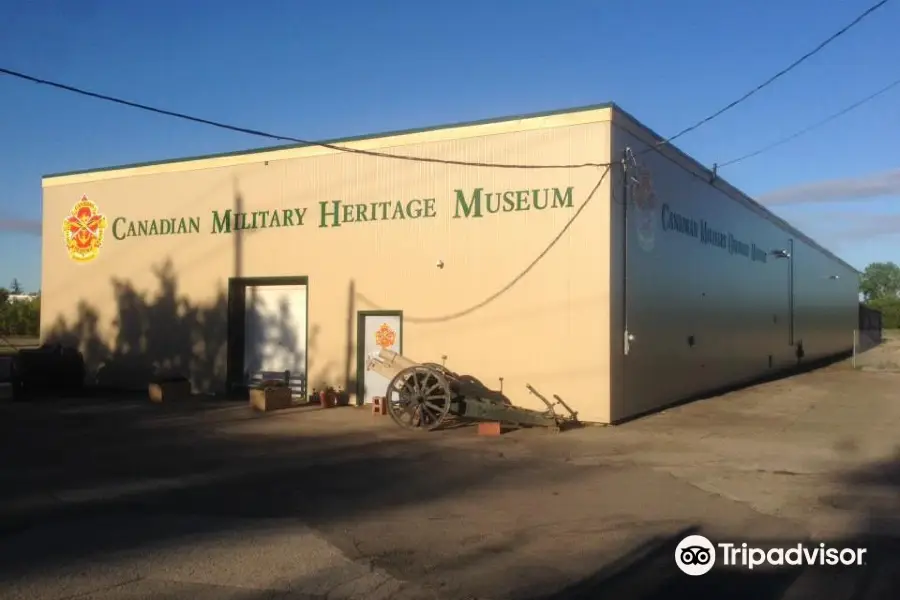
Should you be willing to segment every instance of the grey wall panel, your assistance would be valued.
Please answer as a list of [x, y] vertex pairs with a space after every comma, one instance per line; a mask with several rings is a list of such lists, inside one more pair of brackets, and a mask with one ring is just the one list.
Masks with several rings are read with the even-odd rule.
[[[613, 238], [612, 258], [625, 264], [624, 300], [611, 310], [620, 312], [633, 341], [623, 345], [621, 398], [613, 400], [616, 421], [695, 395], [749, 380], [797, 364], [798, 347], [802, 346], [805, 362], [850, 350], [857, 316], [857, 272], [801, 239], [784, 227], [712, 185], [675, 151], [667, 150], [668, 157], [654, 151], [639, 154], [634, 162], [626, 161], [631, 177], [613, 183], [619, 200], [627, 196], [627, 224], [623, 241]], [[630, 132], [616, 126], [613, 138], [614, 156], [629, 148], [638, 153], [647, 146]], [[793, 247], [791, 258], [776, 258], [771, 252]]]
[[814, 360], [853, 349], [853, 331], [858, 325], [858, 298], [859, 280], [856, 272], [824, 255], [815, 248], [801, 241], [794, 241], [794, 260], [795, 282], [794, 287], [795, 307], [794, 340], [796, 345], [802, 345], [806, 360]]

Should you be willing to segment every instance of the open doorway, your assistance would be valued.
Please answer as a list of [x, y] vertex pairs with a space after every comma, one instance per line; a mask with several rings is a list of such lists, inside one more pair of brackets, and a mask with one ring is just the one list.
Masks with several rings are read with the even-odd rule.
[[269, 379], [285, 380], [292, 389], [292, 395], [299, 400], [307, 397], [308, 346], [308, 281], [306, 277], [273, 277], [269, 278], [233, 278], [229, 280], [228, 319], [228, 383], [231, 390], [245, 390], [253, 384]]

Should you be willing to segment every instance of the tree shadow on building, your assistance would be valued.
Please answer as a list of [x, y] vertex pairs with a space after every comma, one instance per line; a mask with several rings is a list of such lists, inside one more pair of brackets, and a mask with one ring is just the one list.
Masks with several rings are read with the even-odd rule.
[[[151, 381], [159, 377], [184, 376], [190, 380], [195, 392], [205, 394], [222, 394], [227, 392], [228, 298], [224, 286], [220, 286], [210, 301], [201, 304], [193, 302], [180, 292], [174, 265], [169, 259], [153, 269], [158, 288], [153, 292], [138, 289], [129, 280], [114, 278], [112, 284], [116, 304], [115, 314], [105, 323], [97, 309], [82, 301], [78, 306], [75, 318], [71, 320], [60, 317], [50, 328], [45, 341], [79, 348], [85, 359], [89, 386], [109, 390], [145, 390]], [[264, 330], [274, 330], [287, 348], [295, 348], [296, 326], [289, 311], [282, 307], [270, 314], [254, 310], [249, 316]], [[300, 356], [294, 360], [302, 362], [306, 357]]]
[[[267, 306], [266, 302], [259, 297], [256, 287], [250, 289], [249, 297], [244, 301], [248, 303], [244, 311], [244, 332], [251, 337], [245, 341], [243, 351], [244, 363], [242, 381], [273, 379], [280, 379], [286, 375], [287, 383], [299, 386], [305, 391], [308, 352], [297, 350], [299, 338], [298, 334], [301, 330], [288, 298], [284, 296], [280, 297], [274, 307]], [[278, 365], [284, 369], [275, 372], [264, 368], [271, 365]], [[311, 341], [315, 332], [310, 331]], [[299, 373], [302, 377], [298, 379], [294, 377]]]

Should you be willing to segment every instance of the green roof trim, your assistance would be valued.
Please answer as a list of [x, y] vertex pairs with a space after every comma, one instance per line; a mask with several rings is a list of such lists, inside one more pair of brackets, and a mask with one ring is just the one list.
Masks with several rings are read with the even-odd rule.
[[612, 102], [601, 103], [577, 107], [463, 122], [369, 134], [325, 140], [318, 140], [314, 142], [289, 144], [210, 154], [118, 165], [105, 167], [47, 174], [43, 175], [41, 179], [48, 179], [67, 176], [114, 171], [135, 168], [195, 161], [200, 160], [257, 154], [274, 151], [311, 147], [323, 144], [337, 145], [376, 139], [448, 129], [467, 127], [568, 114], [611, 108], [621, 110]]

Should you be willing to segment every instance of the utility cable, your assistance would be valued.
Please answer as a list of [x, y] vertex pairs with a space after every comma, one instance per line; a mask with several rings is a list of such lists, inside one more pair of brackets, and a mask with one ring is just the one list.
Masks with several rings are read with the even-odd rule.
[[[822, 50], [831, 43], [843, 35], [877, 10], [885, 5], [890, 0], [881, 0], [866, 10], [849, 23], [820, 43], [813, 49], [802, 56], [786, 67], [743, 95], [717, 111], [672, 136], [657, 143], [653, 146], [661, 146], [669, 144], [673, 141], [697, 129], [747, 100], [758, 92], [767, 87]], [[651, 151], [654, 147], [647, 147], [639, 153], [641, 154]]]
[[[325, 141], [313, 141], [256, 130], [155, 107], [34, 76], [0, 66], [0, 74], [85, 96], [162, 115], [206, 125], [235, 132], [304, 145], [320, 147], [340, 152], [351, 153], [398, 160], [464, 166], [512, 169], [565, 169], [591, 167], [606, 167], [611, 163], [539, 164], [534, 165], [476, 162], [392, 154], [378, 151], [354, 148]], [[890, 0], [880, 0], [838, 31], [827, 38], [810, 51], [748, 92], [717, 111], [673, 135], [639, 152], [643, 154], [673, 141], [697, 129], [735, 107], [770, 85], [819, 52], [887, 3]]]
[[569, 169], [591, 167], [608, 167], [611, 163], [545, 164], [532, 165], [476, 162], [416, 156], [400, 155], [371, 150], [365, 150], [323, 141], [311, 141], [293, 137], [275, 134], [225, 123], [168, 110], [95, 92], [85, 89], [41, 78], [6, 68], [0, 67], [0, 75], [5, 75], [81, 95], [162, 115], [236, 132], [282, 141], [292, 142], [306, 146], [320, 147], [340, 152], [358, 154], [382, 158], [419, 162], [463, 166], [510, 169]]
[[760, 148], [756, 150], [723, 163], [716, 164], [718, 169], [738, 163], [761, 154], [798, 138], [846, 114], [875, 99], [885, 93], [900, 85], [900, 79], [897, 79], [888, 85], [858, 101], [832, 114], [827, 117], [792, 134]]
[[[476, 304], [454, 313], [435, 317], [414, 317], [404, 314], [404, 322], [424, 324], [451, 321], [467, 316], [489, 304], [510, 290], [517, 284], [541, 262], [564, 236], [581, 214], [594, 198], [611, 171], [611, 166], [605, 166], [600, 178], [586, 197], [580, 204], [574, 213], [548, 244], [526, 267], [499, 290]], [[376, 310], [383, 309], [359, 291], [355, 293], [356, 298]]]

